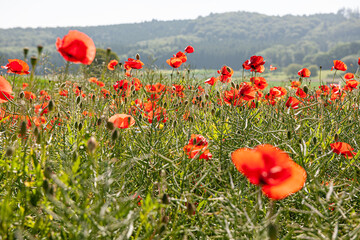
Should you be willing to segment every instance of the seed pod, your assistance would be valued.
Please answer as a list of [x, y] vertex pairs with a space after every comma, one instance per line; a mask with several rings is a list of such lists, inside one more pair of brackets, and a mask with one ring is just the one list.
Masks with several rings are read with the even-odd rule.
[[291, 132], [289, 130], [287, 133], [287, 137], [290, 141], [291, 137]]
[[81, 100], [81, 97], [79, 96], [77, 96], [76, 100], [76, 104], [79, 104]]
[[25, 95], [24, 92], [20, 92], [19, 95], [19, 97], [21, 100], [24, 96]]
[[314, 144], [318, 143], [317, 142], [317, 138], [316, 137], [312, 137], [314, 138], [312, 139]]
[[140, 60], [140, 56], [138, 52], [135, 57], [136, 57], [137, 60]]
[[336, 133], [334, 137], [335, 142], [338, 142], [339, 138], [338, 134]]
[[37, 48], [38, 51], [38, 55], [41, 55], [43, 48], [43, 46], [42, 45], [38, 45]]
[[216, 112], [214, 108], [211, 110], [211, 114], [214, 116]]
[[78, 128], [78, 122], [75, 122], [74, 126], [77, 130]]
[[26, 48], [23, 48], [24, 59], [26, 59], [29, 51], [29, 48], [25, 47]]
[[236, 84], [233, 82], [231, 82], [231, 86], [232, 88], [236, 88]]
[[37, 62], [37, 57], [33, 56], [30, 58], [30, 62], [33, 68], [36, 66]]

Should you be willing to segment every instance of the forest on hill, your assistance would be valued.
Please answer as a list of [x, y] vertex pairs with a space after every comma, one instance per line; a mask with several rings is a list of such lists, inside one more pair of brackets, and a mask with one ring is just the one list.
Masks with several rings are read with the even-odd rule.
[[209, 68], [218, 69], [224, 65], [228, 65], [238, 70], [244, 61], [253, 55], [261, 55], [265, 58], [267, 66], [271, 64], [278, 67], [285, 68], [290, 64], [295, 63], [305, 66], [316, 65], [324, 68], [331, 68], [333, 59], [338, 59], [347, 63], [351, 71], [360, 55], [360, 16], [359, 11], [341, 9], [335, 14], [321, 14], [297, 16], [290, 15], [280, 16], [270, 16], [258, 13], [242, 12], [233, 12], [210, 15], [191, 20], [159, 21], [155, 20], [140, 23], [85, 27], [29, 28], [0, 29], [0, 64], [4, 63], [9, 58], [23, 58], [23, 47], [29, 47], [31, 55], [36, 55], [36, 45], [42, 45], [51, 62], [57, 65], [63, 65], [63, 60], [56, 50], [55, 43], [57, 37], [61, 38], [71, 29], [79, 30], [89, 35], [94, 40], [96, 47], [105, 49], [109, 47], [117, 54], [122, 61], [139, 53], [143, 62], [148, 66], [152, 65], [162, 68], [170, 68], [165, 61], [177, 52], [184, 49], [188, 45], [192, 45], [196, 50], [189, 58], [189, 62], [192, 68]]

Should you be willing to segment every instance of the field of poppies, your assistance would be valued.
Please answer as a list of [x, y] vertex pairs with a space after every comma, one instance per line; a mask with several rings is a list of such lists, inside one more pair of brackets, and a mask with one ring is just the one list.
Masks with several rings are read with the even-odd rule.
[[[42, 60], [42, 48], [38, 46], [38, 56], [29, 59], [24, 52], [24, 59], [9, 59], [7, 65], [1, 66], [0, 87], [0, 151], [0, 239], [360, 239], [359, 167], [360, 121], [359, 67], [356, 73], [347, 72], [347, 67], [341, 60], [328, 59], [334, 63], [332, 84], [323, 81], [320, 66], [317, 86], [312, 85], [311, 73], [308, 68], [298, 69], [298, 78], [291, 80], [287, 86], [270, 86], [261, 73], [276, 71], [276, 63], [269, 64], [260, 56], [252, 56], [233, 68], [241, 69], [241, 77], [235, 78], [231, 66], [222, 66], [208, 79], [200, 79], [185, 63], [197, 51], [190, 45], [167, 60], [171, 72], [147, 68], [138, 55], [121, 62], [108, 58], [96, 76], [86, 68], [95, 58], [96, 48], [91, 38], [75, 29], [53, 43], [66, 62], [66, 67], [54, 70], [52, 74], [39, 76], [35, 72]], [[77, 64], [81, 66], [75, 71], [70, 70]]]

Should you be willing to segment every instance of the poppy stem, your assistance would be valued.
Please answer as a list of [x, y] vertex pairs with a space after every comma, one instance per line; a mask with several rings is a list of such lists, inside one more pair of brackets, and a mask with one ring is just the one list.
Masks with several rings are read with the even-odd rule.
[[63, 81], [66, 81], [69, 70], [70, 63], [68, 60], [66, 63], [64, 75]]
[[276, 240], [278, 235], [277, 227], [274, 220], [272, 219], [274, 215], [275, 211], [275, 202], [274, 200], [270, 200], [269, 207], [269, 212], [267, 218], [269, 223], [268, 227], [268, 231], [269, 239], [272, 240]]

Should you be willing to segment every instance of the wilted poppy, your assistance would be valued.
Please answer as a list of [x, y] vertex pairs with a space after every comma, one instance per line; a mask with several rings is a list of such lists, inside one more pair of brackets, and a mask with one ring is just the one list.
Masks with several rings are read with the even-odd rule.
[[112, 71], [113, 70], [115, 70], [115, 66], [119, 63], [118, 62], [117, 60], [112, 60], [108, 63], [107, 68]]
[[308, 77], [310, 77], [311, 73], [309, 69], [305, 68], [302, 69], [298, 71], [298, 75], [303, 78]]
[[11, 85], [4, 77], [0, 76], [0, 103], [3, 103], [8, 101], [9, 100], [15, 98], [10, 94], [12, 93], [12, 89]]
[[29, 71], [29, 67], [27, 63], [21, 60], [17, 59], [8, 59], [8, 63], [9, 62], [6, 66], [2, 66], [3, 69], [7, 69], [8, 74], [9, 73], [12, 73], [20, 75], [25, 75], [30, 73]]
[[193, 47], [189, 45], [189, 46], [186, 47], [184, 51], [187, 53], [193, 53], [194, 52], [194, 48]]
[[123, 114], [116, 114], [114, 115], [108, 119], [108, 122], [110, 122], [114, 124], [114, 127], [122, 129], [128, 128], [134, 125], [135, 124], [135, 120], [134, 119], [131, 115]]
[[334, 66], [330, 69], [332, 70], [334, 69], [342, 71], [346, 71], [347, 69], [347, 65], [343, 62], [339, 60], [333, 60]]
[[96, 53], [96, 49], [95, 45], [93, 41], [89, 36], [84, 33], [80, 32], [76, 30], [70, 30], [68, 34], [62, 39], [58, 38], [56, 42], [56, 47], [58, 51], [64, 58], [67, 61], [75, 63], [81, 63], [87, 65], [91, 64], [95, 57]]
[[357, 153], [352, 151], [354, 150], [349, 144], [342, 142], [337, 142], [330, 144], [330, 146], [333, 152], [339, 154], [340, 154], [350, 159], [354, 157], [353, 156], [357, 155], [355, 154]]
[[300, 190], [303, 186], [306, 180], [306, 171], [289, 157], [287, 153], [271, 145], [258, 145], [255, 149], [241, 148], [235, 151], [231, 155], [231, 159], [238, 171], [245, 175], [252, 184], [259, 185], [262, 187], [262, 192], [268, 197], [275, 200], [280, 200]]

